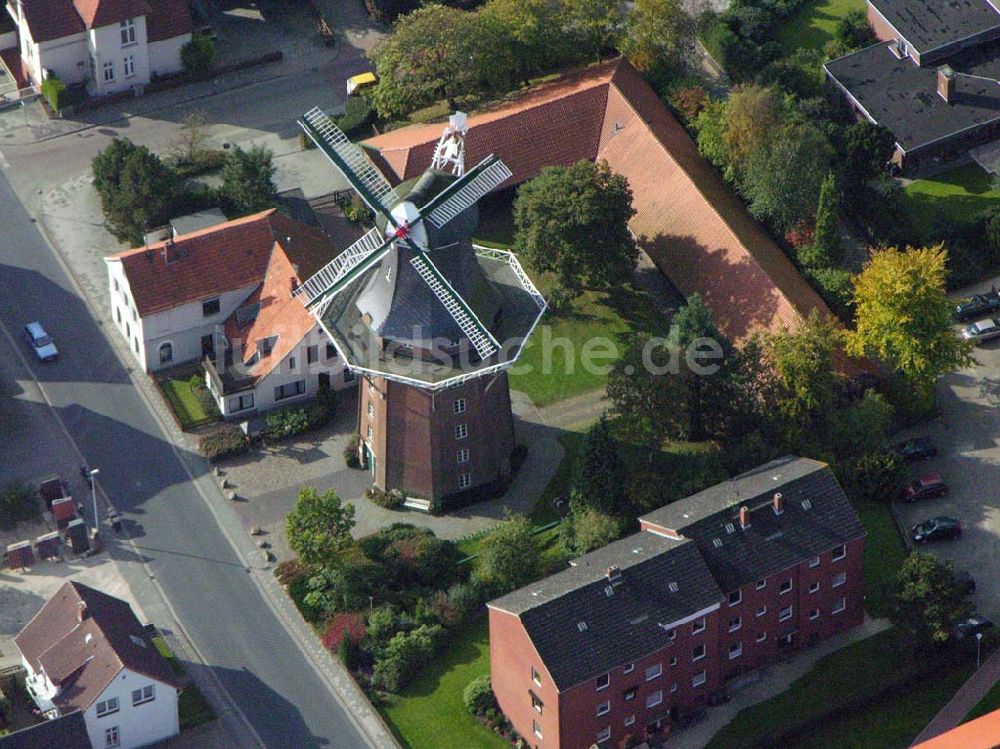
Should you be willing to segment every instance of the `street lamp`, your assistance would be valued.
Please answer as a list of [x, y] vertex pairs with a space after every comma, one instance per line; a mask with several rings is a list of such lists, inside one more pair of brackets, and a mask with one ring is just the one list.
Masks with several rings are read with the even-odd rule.
[[980, 632], [976, 632], [977, 650], [977, 670], [979, 669], [980, 665], [981, 646], [981, 642], [983, 634]]
[[99, 469], [95, 468], [88, 471], [87, 475], [89, 477], [92, 489], [92, 496], [94, 516], [94, 531], [96, 536], [99, 529], [99, 519], [96, 492], [96, 478], [99, 473]]

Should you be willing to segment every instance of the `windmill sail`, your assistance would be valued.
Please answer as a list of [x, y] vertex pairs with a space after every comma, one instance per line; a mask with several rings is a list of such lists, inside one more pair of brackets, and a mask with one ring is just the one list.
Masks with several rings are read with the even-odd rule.
[[425, 218], [436, 227], [442, 227], [489, 192], [512, 176], [512, 172], [498, 157], [491, 155], [444, 190], [420, 210], [421, 219]]
[[496, 340], [461, 297], [457, 294], [426, 254], [421, 253], [413, 256], [410, 261], [411, 264], [441, 302], [444, 307], [459, 326], [463, 333], [471, 342], [482, 359], [487, 359], [499, 350], [499, 345]]
[[298, 287], [294, 294], [304, 296], [304, 304], [308, 307], [314, 305], [317, 301], [337, 293], [347, 284], [372, 267], [384, 257], [391, 247], [393, 239], [385, 237], [378, 228], [373, 228], [360, 239], [350, 246]]
[[304, 115], [298, 124], [310, 138], [344, 176], [372, 210], [385, 216], [392, 224], [397, 225], [390, 212], [391, 206], [399, 200], [396, 193], [383, 176], [367, 159], [359, 147], [350, 141], [330, 117], [316, 106]]

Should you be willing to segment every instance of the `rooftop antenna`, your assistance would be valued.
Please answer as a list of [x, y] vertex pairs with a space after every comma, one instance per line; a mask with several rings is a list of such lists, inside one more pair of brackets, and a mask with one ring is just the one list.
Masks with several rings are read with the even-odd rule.
[[464, 139], [468, 130], [466, 113], [458, 111], [449, 117], [449, 124], [444, 130], [436, 146], [431, 165], [432, 170], [449, 171], [456, 176], [462, 176], [464, 172]]

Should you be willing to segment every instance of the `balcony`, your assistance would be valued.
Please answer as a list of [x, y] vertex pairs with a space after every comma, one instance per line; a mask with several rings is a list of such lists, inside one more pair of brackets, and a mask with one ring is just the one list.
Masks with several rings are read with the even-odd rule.
[[52, 700], [55, 696], [58, 690], [52, 688], [44, 672], [39, 671], [38, 673], [28, 675], [25, 681], [26, 688], [36, 705], [43, 714], [48, 714], [54, 712], [58, 712]]
[[217, 395], [223, 396], [245, 391], [252, 388], [254, 384], [254, 378], [248, 375], [245, 371], [233, 367], [230, 353], [227, 351], [225, 359], [222, 363], [222, 371], [220, 371], [216, 361], [207, 355], [203, 361], [203, 365], [211, 384], [211, 390]]

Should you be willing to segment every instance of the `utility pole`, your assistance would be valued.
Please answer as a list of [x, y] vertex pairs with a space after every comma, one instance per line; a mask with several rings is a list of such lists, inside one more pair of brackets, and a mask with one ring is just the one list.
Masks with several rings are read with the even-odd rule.
[[99, 469], [95, 468], [88, 471], [88, 476], [90, 480], [92, 491], [92, 495], [94, 518], [94, 533], [97, 534], [99, 529], [99, 519], [96, 492], [96, 486], [97, 476], [99, 473]]

